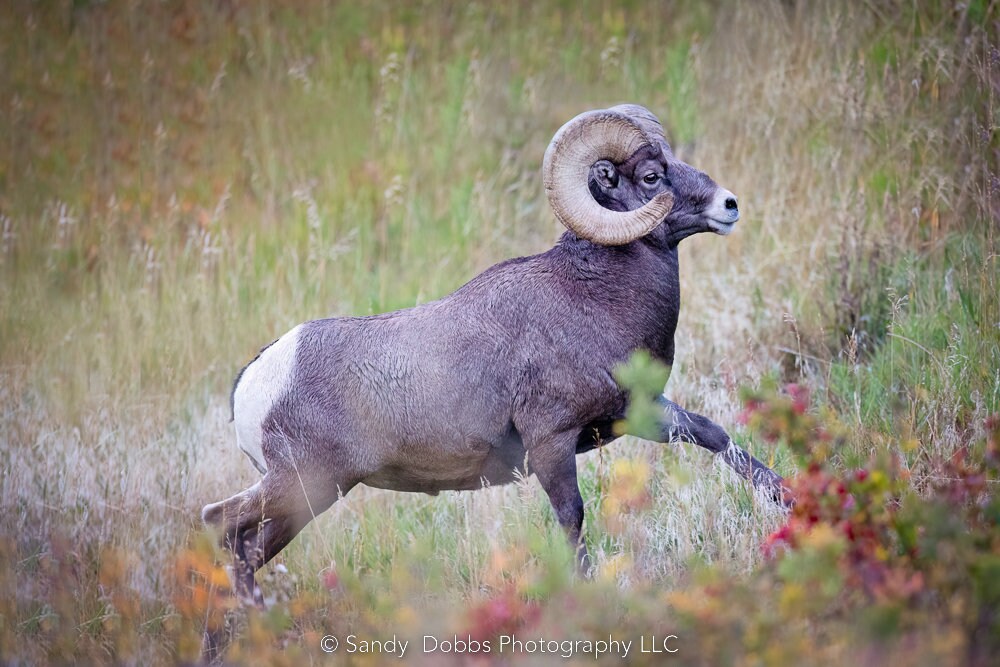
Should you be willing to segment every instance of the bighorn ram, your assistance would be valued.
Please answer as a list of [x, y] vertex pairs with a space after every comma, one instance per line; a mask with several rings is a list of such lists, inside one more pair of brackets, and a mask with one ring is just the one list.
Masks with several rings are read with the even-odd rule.
[[[730, 233], [739, 217], [736, 197], [703, 173], [674, 158], [657, 117], [641, 106], [624, 105], [580, 114], [557, 131], [543, 157], [544, 186], [556, 216], [569, 229], [552, 249], [538, 255], [508, 260], [491, 267], [445, 298], [408, 309], [367, 317], [340, 317], [302, 323], [262, 350], [238, 376], [232, 398], [237, 443], [264, 475], [253, 487], [203, 509], [204, 521], [221, 529], [223, 543], [234, 551], [236, 587], [240, 595], [259, 599], [254, 572], [287, 545], [309, 521], [358, 484], [431, 494], [508, 483], [519, 473], [537, 475], [584, 568], [589, 559], [580, 535], [585, 509], [577, 483], [576, 456], [614, 438], [613, 424], [624, 417], [629, 396], [612, 378], [612, 369], [640, 348], [671, 365], [679, 306], [678, 241], [700, 232]], [[782, 479], [743, 450], [716, 424], [663, 398], [662, 442], [683, 438], [722, 456], [743, 476], [779, 495]]]

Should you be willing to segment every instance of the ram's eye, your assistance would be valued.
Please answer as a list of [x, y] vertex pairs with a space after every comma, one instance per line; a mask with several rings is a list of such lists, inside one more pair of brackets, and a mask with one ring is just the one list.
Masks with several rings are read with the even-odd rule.
[[643, 178], [644, 182], [648, 184], [652, 184], [656, 182], [659, 178], [658, 174], [650, 172], [652, 173], [646, 174]]

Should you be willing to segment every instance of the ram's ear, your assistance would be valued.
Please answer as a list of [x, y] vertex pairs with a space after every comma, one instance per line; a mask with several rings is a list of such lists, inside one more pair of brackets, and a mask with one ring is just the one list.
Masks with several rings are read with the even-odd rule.
[[604, 189], [612, 189], [617, 188], [619, 181], [619, 173], [614, 164], [607, 160], [598, 160], [592, 167], [591, 173], [599, 186]]

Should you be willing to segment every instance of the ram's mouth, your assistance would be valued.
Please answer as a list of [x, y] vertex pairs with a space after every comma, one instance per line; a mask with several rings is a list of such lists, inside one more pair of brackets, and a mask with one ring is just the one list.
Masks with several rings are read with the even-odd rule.
[[708, 217], [710, 229], [716, 233], [722, 235], [727, 235], [732, 232], [732, 231], [739, 218], [739, 213], [735, 213], [727, 219], [720, 219], [712, 217]]

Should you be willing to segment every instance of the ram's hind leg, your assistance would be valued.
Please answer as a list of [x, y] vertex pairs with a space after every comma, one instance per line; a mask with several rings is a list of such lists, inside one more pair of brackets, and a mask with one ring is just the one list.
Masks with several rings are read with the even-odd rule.
[[206, 525], [219, 529], [221, 546], [233, 553], [233, 582], [237, 596], [246, 601], [253, 601], [259, 605], [263, 602], [254, 582], [254, 569], [250, 569], [246, 551], [246, 536], [250, 533], [257, 531], [264, 517], [263, 508], [262, 481], [223, 501], [206, 506], [202, 511], [202, 518]]
[[[233, 575], [235, 591], [238, 597], [259, 607], [263, 607], [263, 596], [255, 582], [254, 573], [286, 546], [311, 519], [328, 508], [340, 496], [347, 493], [354, 483], [338, 485], [328, 477], [323, 484], [315, 483], [309, 484], [295, 472], [281, 474], [272, 468], [257, 484], [231, 498], [205, 507], [202, 513], [205, 523], [220, 529], [222, 546], [233, 553]], [[207, 663], [214, 663], [221, 659], [226, 643], [226, 628], [208, 626], [205, 632], [203, 643], [203, 660]]]
[[256, 485], [226, 500], [204, 507], [203, 514], [204, 523], [220, 528], [222, 545], [233, 552], [234, 558], [234, 580], [237, 596], [261, 607], [262, 597], [254, 579], [254, 573], [284, 548], [310, 520], [330, 507], [339, 496], [345, 494], [355, 483], [340, 484], [327, 480], [325, 484], [309, 483], [295, 472], [281, 472], [272, 468]]

